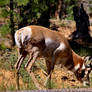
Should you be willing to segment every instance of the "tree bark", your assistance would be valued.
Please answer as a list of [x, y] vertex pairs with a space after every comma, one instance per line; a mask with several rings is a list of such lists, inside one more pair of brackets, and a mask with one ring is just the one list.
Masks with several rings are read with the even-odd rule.
[[89, 27], [90, 26], [89, 17], [85, 10], [84, 9], [83, 4], [79, 5], [81, 6], [75, 6], [73, 7], [73, 11], [74, 19], [76, 23], [76, 31], [73, 32], [72, 36], [73, 40], [78, 39], [82, 39], [84, 41], [91, 41], [92, 39], [89, 33], [90, 30]]
[[58, 20], [60, 20], [61, 16], [60, 15], [62, 14], [60, 14], [62, 11], [62, 6], [63, 0], [58, 0], [57, 3], [57, 5], [55, 13], [55, 18]]
[[12, 0], [10, 0], [10, 24], [11, 32], [12, 42], [12, 46], [14, 46], [15, 45], [14, 34], [15, 33], [14, 28], [14, 22], [13, 18], [14, 20], [13, 11], [13, 5], [14, 1]]

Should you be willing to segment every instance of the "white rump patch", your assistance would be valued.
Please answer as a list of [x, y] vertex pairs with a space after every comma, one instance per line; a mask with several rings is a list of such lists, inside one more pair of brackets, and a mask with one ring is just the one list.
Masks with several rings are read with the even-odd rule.
[[32, 32], [30, 27], [24, 27], [23, 31], [21, 33], [21, 38], [22, 44], [26, 41], [27, 41], [31, 38]]
[[21, 44], [24, 45], [25, 41], [27, 41], [31, 38], [32, 32], [30, 27], [26, 27], [22, 28], [16, 31], [15, 36], [16, 45], [20, 48], [21, 48]]
[[20, 48], [21, 48], [20, 41], [19, 37], [18, 39], [17, 30], [15, 34], [15, 39], [16, 45]]
[[83, 70], [86, 68], [83, 62], [82, 69]]
[[78, 64], [73, 68], [76, 70], [78, 70], [80, 68], [80, 64]]

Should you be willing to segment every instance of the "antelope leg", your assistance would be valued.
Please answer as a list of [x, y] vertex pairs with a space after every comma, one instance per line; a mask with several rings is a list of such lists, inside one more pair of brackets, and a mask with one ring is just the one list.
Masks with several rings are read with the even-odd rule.
[[25, 56], [21, 55], [20, 55], [15, 65], [16, 71], [16, 89], [19, 90], [20, 89], [19, 84], [19, 70], [21, 66], [21, 65], [25, 58], [27, 54], [23, 55]]
[[33, 65], [37, 58], [39, 54], [39, 51], [35, 51], [37, 52], [34, 52], [32, 57], [30, 57], [26, 66], [27, 71], [29, 71], [30, 73], [31, 69], [32, 65]]
[[38, 89], [44, 89], [42, 88], [46, 89], [44, 87], [40, 87], [42, 86], [40, 85], [35, 77], [34, 73], [31, 71], [32, 66], [36, 60], [38, 56], [39, 52], [38, 50], [37, 53], [36, 51], [33, 55], [33, 58], [30, 57], [28, 61], [29, 62], [26, 68], [27, 71], [31, 77], [35, 85]]
[[20, 55], [15, 65], [15, 69], [18, 69], [19, 63], [23, 56], [24, 55]]
[[47, 71], [48, 69], [48, 75], [44, 85], [47, 86], [48, 86], [49, 89], [51, 89], [51, 76], [54, 69], [55, 64], [56, 60], [56, 56], [54, 55], [52, 58], [52, 62], [46, 61]]
[[25, 68], [27, 68], [33, 57], [32, 56], [33, 53], [31, 51], [29, 59], [25, 66]]
[[52, 72], [51, 67], [51, 62], [47, 61], [46, 60], [47, 71], [48, 75], [44, 84], [46, 86], [50, 89], [51, 87], [51, 72], [52, 74], [51, 70]]

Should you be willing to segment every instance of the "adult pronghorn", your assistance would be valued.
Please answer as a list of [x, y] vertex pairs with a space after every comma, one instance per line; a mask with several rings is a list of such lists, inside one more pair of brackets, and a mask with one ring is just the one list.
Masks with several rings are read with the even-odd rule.
[[[18, 71], [19, 70], [21, 65], [23, 61], [27, 55], [28, 54], [30, 55], [29, 59], [26, 65], [25, 66], [26, 70], [28, 71], [30, 75], [34, 73], [31, 72], [31, 68], [33, 64], [36, 60], [38, 56], [44, 56], [46, 60], [46, 64], [48, 72], [48, 77], [49, 79], [54, 68], [55, 64], [62, 64], [68, 69], [74, 72], [78, 80], [83, 81], [83, 79], [87, 79], [88, 76], [83, 76], [85, 75], [85, 71], [86, 69], [84, 60], [72, 50], [66, 38], [60, 33], [41, 26], [37, 26], [33, 25], [31, 26], [24, 27], [16, 31], [15, 36], [15, 38], [16, 44], [19, 50], [18, 50], [20, 55], [16, 64], [15, 63], [15, 67]], [[33, 79], [36, 81], [34, 77]]]

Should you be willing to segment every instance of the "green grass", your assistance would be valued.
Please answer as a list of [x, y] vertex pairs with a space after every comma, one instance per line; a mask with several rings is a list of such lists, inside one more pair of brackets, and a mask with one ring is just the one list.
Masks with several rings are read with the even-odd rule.
[[[9, 70], [15, 71], [13, 70], [15, 70], [14, 66], [17, 60], [17, 54], [16, 49], [13, 49], [10, 53], [6, 52], [3, 56], [3, 59], [0, 59], [0, 69]], [[20, 72], [20, 76], [22, 79], [23, 83], [24, 83], [22, 87], [20, 87], [20, 90], [31, 90], [36, 89], [36, 88], [32, 80], [29, 75], [24, 68], [24, 66], [28, 58], [27, 57], [21, 67]], [[4, 85], [4, 84], [3, 82], [0, 86], [0, 90], [5, 90], [3, 91], [8, 90], [16, 90], [16, 86], [15, 85], [11, 85], [7, 86], [9, 85]], [[0, 74], [1, 76], [3, 75], [1, 74]], [[27, 86], [24, 85], [27, 84]]]
[[25, 66], [24, 62], [23, 65], [21, 67], [20, 72], [20, 76], [21, 76], [24, 83], [25, 84], [27, 84], [27, 86], [24, 85], [24, 87], [22, 87], [22, 90], [31, 90], [36, 89], [36, 88], [30, 76], [24, 68], [24, 64]]
[[85, 47], [81, 45], [75, 44], [77, 43], [72, 43], [71, 46], [72, 48], [78, 55], [83, 56], [89, 56], [87, 55], [91, 56], [92, 54], [92, 48], [90, 48], [87, 46]]
[[[5, 57], [1, 60], [0, 61], [0, 69], [11, 70], [16, 70], [14, 69], [14, 65], [16, 62], [18, 57], [17, 54], [16, 49], [12, 49], [9, 54], [8, 50], [3, 56]], [[24, 68], [24, 66], [26, 63], [28, 59], [28, 57], [27, 57], [21, 67], [20, 72], [20, 77], [21, 77], [24, 84], [22, 84], [24, 85], [19, 88], [22, 90], [32, 90], [37, 89], [34, 84], [31, 78]], [[92, 50], [89, 48], [77, 47], [73, 47], [74, 51], [77, 51], [75, 52], [82, 56], [91, 55], [92, 55]], [[5, 85], [4, 85], [3, 81], [2, 84], [0, 86], [0, 90], [16, 90], [16, 89], [15, 85], [9, 85], [11, 86]], [[36, 65], [46, 71], [46, 66], [44, 61], [42, 60], [37, 60], [36, 63]], [[53, 79], [51, 82], [51, 88], [54, 89], [58, 88], [57, 85], [57, 84]], [[91, 82], [90, 87], [92, 87], [92, 73], [90, 76], [90, 84]], [[41, 81], [41, 79], [39, 75], [35, 77], [37, 78], [37, 80]], [[32, 69], [32, 71], [34, 71], [38, 68], [34, 66]], [[63, 84], [61, 84], [61, 85], [63, 89], [65, 85]], [[49, 82], [47, 85], [47, 88], [49, 88], [50, 84], [49, 86]], [[80, 87], [76, 87], [78, 86], [74, 87], [75, 88], [82, 88]], [[70, 88], [68, 84], [67, 87], [68, 88]], [[3, 75], [1, 74], [0, 74], [1, 77]], [[27, 83], [27, 87], [26, 85]]]
[[12, 91], [16, 90], [16, 86], [12, 84], [10, 85], [6, 84], [6, 86], [4, 82], [3, 81], [0, 85], [0, 91], [4, 91], [8, 90]]
[[2, 82], [0, 86], [0, 91], [4, 91], [3, 90], [5, 91], [7, 89], [3, 82]]
[[4, 24], [4, 25], [0, 27], [0, 33], [3, 37], [7, 35], [9, 32], [10, 34], [10, 29], [9, 24]]
[[7, 48], [7, 46], [3, 43], [1, 44], [0, 45], [0, 49], [2, 50], [6, 50]]
[[7, 84], [6, 89], [7, 90], [13, 91], [16, 90], [16, 86], [11, 84], [11, 85], [8, 86]]
[[56, 82], [51, 80], [52, 81], [48, 81], [46, 85], [46, 88], [53, 89], [57, 89], [58, 88]]
[[92, 72], [89, 77], [90, 77], [90, 88], [92, 88]]

